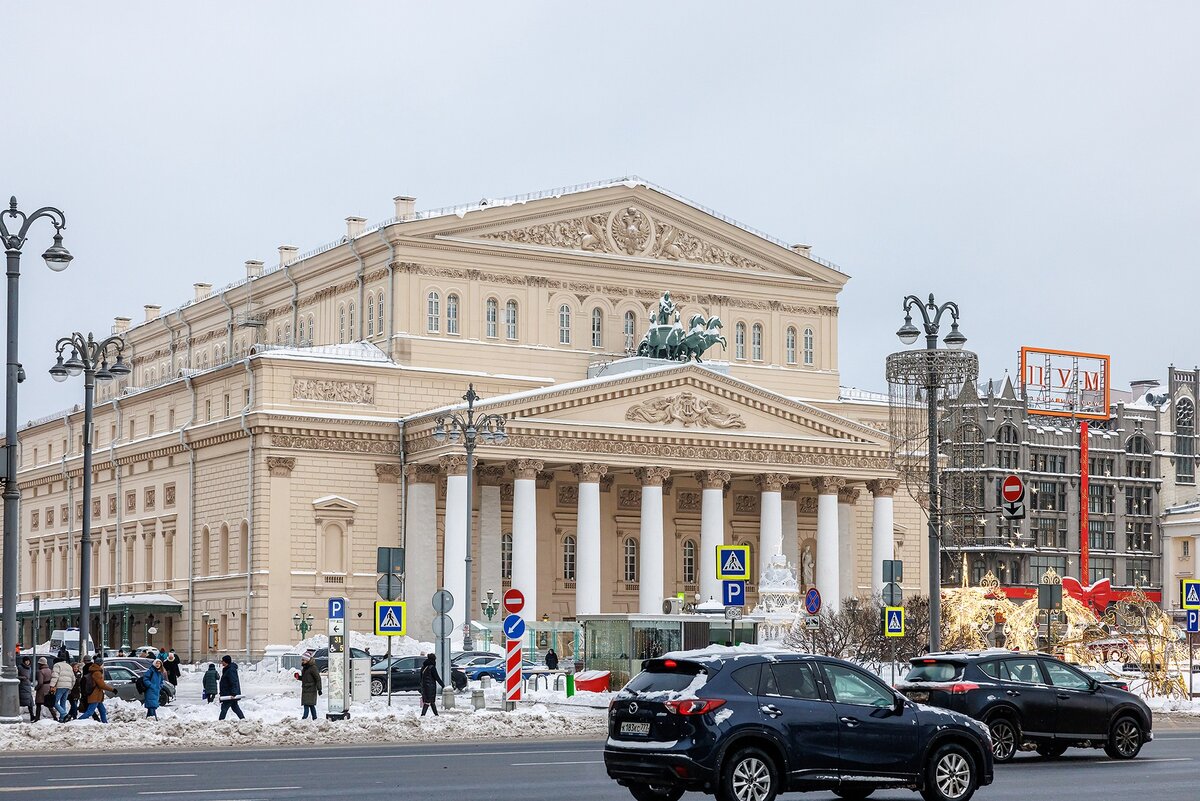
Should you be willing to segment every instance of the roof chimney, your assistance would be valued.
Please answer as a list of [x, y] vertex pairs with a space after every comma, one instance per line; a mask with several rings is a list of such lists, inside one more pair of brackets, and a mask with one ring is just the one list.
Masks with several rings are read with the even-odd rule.
[[415, 213], [415, 207], [416, 197], [402, 196], [393, 197], [395, 208], [395, 215], [398, 220], [402, 221], [412, 219]]
[[145, 321], [148, 322], [152, 321], [160, 316], [161, 306], [157, 305], [148, 304], [144, 305], [145, 317]]
[[114, 334], [122, 335], [128, 332], [130, 326], [131, 318], [125, 317], [115, 317], [113, 327], [112, 329]]
[[354, 238], [362, 234], [366, 226], [366, 218], [353, 216], [345, 218], [347, 226], [347, 232], [346, 236], [349, 238]]
[[1144, 394], [1154, 388], [1160, 386], [1160, 382], [1155, 379], [1143, 379], [1130, 382], [1130, 387], [1135, 398]]
[[200, 301], [206, 298], [210, 295], [212, 289], [212, 285], [208, 283], [194, 283], [194, 301]]
[[253, 279], [261, 277], [263, 270], [263, 262], [259, 260], [247, 260], [245, 262], [246, 274], [248, 279]]
[[804, 256], [810, 256], [811, 245], [803, 244], [792, 244], [791, 249], [795, 252]]
[[282, 267], [295, 258], [298, 252], [298, 247], [290, 245], [282, 245], [278, 247], [279, 261], [279, 266]]

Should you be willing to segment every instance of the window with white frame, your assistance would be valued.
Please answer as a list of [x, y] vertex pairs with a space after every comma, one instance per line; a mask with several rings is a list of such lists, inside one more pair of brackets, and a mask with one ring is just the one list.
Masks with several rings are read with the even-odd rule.
[[744, 323], [738, 322], [735, 328], [735, 358], [740, 359], [745, 359], [746, 355], [746, 328]]
[[427, 331], [430, 333], [438, 333], [440, 330], [440, 296], [438, 292], [434, 291], [430, 291], [427, 296]]
[[571, 344], [571, 311], [570, 306], [566, 304], [562, 304], [559, 309], [559, 343], [568, 345]]
[[378, 294], [376, 300], [376, 312], [378, 327], [377, 326], [378, 333], [382, 335], [385, 330], [384, 291], [381, 289]]
[[311, 313], [308, 317], [308, 343], [311, 344], [315, 341], [316, 337], [315, 326], [315, 317]]
[[375, 333], [374, 322], [375, 322], [374, 301], [374, 297], [373, 293], [368, 293], [366, 301], [366, 334], [368, 338], [373, 337]]
[[683, 582], [686, 584], [692, 584], [696, 583], [696, 542], [691, 539], [686, 539], [683, 544]]
[[786, 356], [786, 360], [788, 364], [795, 364], [797, 360], [797, 337], [795, 328], [789, 327], [786, 333], [786, 340], [785, 344]]
[[624, 581], [630, 583], [638, 581], [637, 572], [637, 543], [635, 539], [631, 537], [625, 539], [623, 545], [623, 571]]
[[504, 533], [501, 538], [501, 578], [511, 580], [512, 576], [513, 542], [513, 538], [511, 533]]
[[455, 335], [459, 334], [459, 299], [458, 295], [453, 293], [448, 295], [447, 300], [447, 322], [446, 333]]
[[339, 331], [338, 340], [339, 344], [346, 342], [346, 311], [344, 305], [339, 305], [338, 311], [339, 319]]
[[603, 314], [601, 309], [598, 307], [593, 309], [591, 319], [591, 339], [593, 348], [601, 348], [603, 345]]
[[509, 300], [506, 305], [506, 338], [510, 340], [516, 340], [518, 337], [518, 308], [516, 300]]
[[758, 361], [763, 360], [763, 328], [761, 324], [755, 323], [752, 329], [752, 359]]
[[563, 579], [569, 581], [574, 581], [576, 577], [576, 537], [569, 535], [563, 539]]
[[624, 315], [624, 329], [623, 327], [625, 345], [624, 346], [626, 351], [633, 351], [635, 344], [636, 314], [632, 311], [626, 311]]
[[805, 328], [803, 335], [803, 363], [808, 366], [814, 365], [814, 333], [812, 328]]
[[1187, 398], [1181, 398], [1176, 404], [1175, 449], [1176, 477], [1178, 484], [1195, 484], [1195, 408], [1193, 402]]
[[490, 338], [496, 338], [498, 335], [498, 301], [494, 298], [489, 298], [486, 302], [486, 312], [485, 316], [486, 332], [486, 336]]
[[355, 314], [356, 312], [355, 304], [352, 300], [348, 305], [348, 342], [357, 339], [357, 334]]

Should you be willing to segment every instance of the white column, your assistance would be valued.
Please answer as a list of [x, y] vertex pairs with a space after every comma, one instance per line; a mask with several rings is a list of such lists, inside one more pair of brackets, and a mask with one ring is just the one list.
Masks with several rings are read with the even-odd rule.
[[576, 614], [599, 614], [601, 610], [601, 546], [600, 523], [600, 479], [607, 473], [607, 466], [596, 463], [581, 463], [573, 466], [572, 470], [578, 481], [576, 576]]
[[702, 488], [699, 594], [702, 604], [712, 600], [719, 604], [722, 600], [721, 583], [716, 576], [716, 552], [717, 546], [724, 544], [725, 524], [724, 499], [724, 487], [731, 479], [729, 471], [709, 470], [696, 473], [696, 478]]
[[437, 466], [430, 464], [411, 464], [406, 467], [406, 496], [405, 500], [406, 556], [405, 595], [408, 617], [408, 634], [417, 640], [429, 641], [433, 640], [432, 625], [433, 616], [432, 599], [438, 587], [436, 528], [436, 493], [439, 474]]
[[795, 569], [797, 578], [800, 579], [800, 562], [798, 528], [798, 502], [794, 496], [783, 498], [781, 511], [783, 538], [783, 553], [788, 562]]
[[818, 492], [817, 527], [816, 585], [822, 597], [822, 607], [835, 611], [840, 605], [839, 590], [838, 502], [837, 491], [844, 483], [843, 479], [835, 477], [821, 477], [812, 479], [813, 486]]
[[537, 539], [536, 480], [537, 474], [544, 466], [542, 461], [527, 459], [517, 459], [508, 464], [514, 475], [513, 520], [513, 550], [511, 587], [518, 589], [525, 595], [525, 605], [522, 615], [527, 621], [538, 619], [537, 578]]
[[639, 612], [643, 614], [661, 614], [665, 579], [663, 509], [663, 481], [669, 477], [669, 469], [662, 467], [645, 467], [634, 471], [642, 483], [641, 496], [639, 554]]
[[487, 590], [492, 590], [496, 599], [502, 595], [501, 558], [501, 485], [504, 475], [504, 468], [500, 466], [483, 466], [477, 471], [480, 494], [479, 550], [477, 600], [485, 600]]
[[446, 455], [439, 458], [441, 466], [447, 477], [447, 486], [444, 511], [442, 586], [450, 592], [454, 599], [454, 605], [448, 614], [454, 622], [452, 640], [461, 639], [463, 635], [462, 628], [466, 619], [465, 601], [466, 597], [466, 528], [469, 512], [469, 500], [466, 496], [466, 455]]
[[882, 561], [894, 559], [893, 538], [894, 534], [893, 501], [894, 492], [899, 488], [899, 481], [895, 479], [884, 479], [867, 482], [867, 487], [873, 496], [871, 588], [873, 593], [880, 594], [883, 588]]
[[783, 555], [782, 488], [788, 481], [788, 477], [782, 474], [771, 473], [756, 475], [756, 482], [760, 489], [759, 565], [760, 574], [765, 570], [774, 557]]
[[857, 567], [857, 522], [854, 508], [862, 491], [855, 487], [842, 487], [838, 493], [839, 557], [839, 598], [855, 597], [857, 593], [856, 571]]

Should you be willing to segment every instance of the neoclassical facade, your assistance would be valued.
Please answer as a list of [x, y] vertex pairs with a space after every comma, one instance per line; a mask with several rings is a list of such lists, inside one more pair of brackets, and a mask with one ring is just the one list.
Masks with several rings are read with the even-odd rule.
[[[635, 178], [423, 213], [409, 197], [397, 197], [394, 217], [377, 226], [349, 216], [345, 237], [306, 253], [282, 245], [277, 267], [247, 261], [245, 279], [215, 292], [197, 282], [193, 300], [171, 312], [146, 304], [144, 321], [115, 320], [132, 350], [133, 376], [103, 389], [97, 400], [92, 531], [95, 586], [110, 588], [108, 640], [164, 640], [199, 659], [211, 650], [249, 650], [296, 640], [291, 618], [302, 602], [319, 611], [328, 595], [346, 595], [367, 630], [375, 593], [377, 545], [404, 545], [412, 635], [429, 639], [432, 592], [443, 585], [460, 597], [465, 586], [466, 528], [470, 519], [477, 593], [514, 586], [526, 592], [528, 616], [568, 619], [579, 613], [658, 611], [665, 596], [720, 597], [713, 564], [717, 543], [750, 543], [754, 569], [779, 553], [830, 602], [877, 588], [882, 558], [905, 558], [910, 586], [921, 586], [922, 511], [897, 488], [884, 435], [887, 407], [838, 393], [837, 296], [848, 277], [801, 246], [788, 245]], [[70, 621], [82, 514], [79, 408], [29, 422], [21, 439], [23, 638], [35, 638], [26, 608], [35, 595], [43, 600], [42, 630]], [[719, 319], [727, 344], [709, 348], [701, 365], [631, 357], [667, 290], [685, 326], [693, 315]], [[437, 415], [459, 406], [469, 383], [483, 398], [476, 408], [507, 417], [507, 442], [480, 444], [470, 499], [463, 448], [432, 437]]]

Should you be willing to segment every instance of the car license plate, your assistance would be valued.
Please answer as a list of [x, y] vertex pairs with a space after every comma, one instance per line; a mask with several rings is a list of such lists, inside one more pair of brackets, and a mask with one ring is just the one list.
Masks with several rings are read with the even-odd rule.
[[648, 735], [650, 731], [650, 723], [628, 722], [622, 722], [619, 730], [621, 734]]
[[907, 693], [908, 698], [915, 702], [922, 703], [927, 702], [929, 697], [929, 693], [925, 691], [911, 691]]

